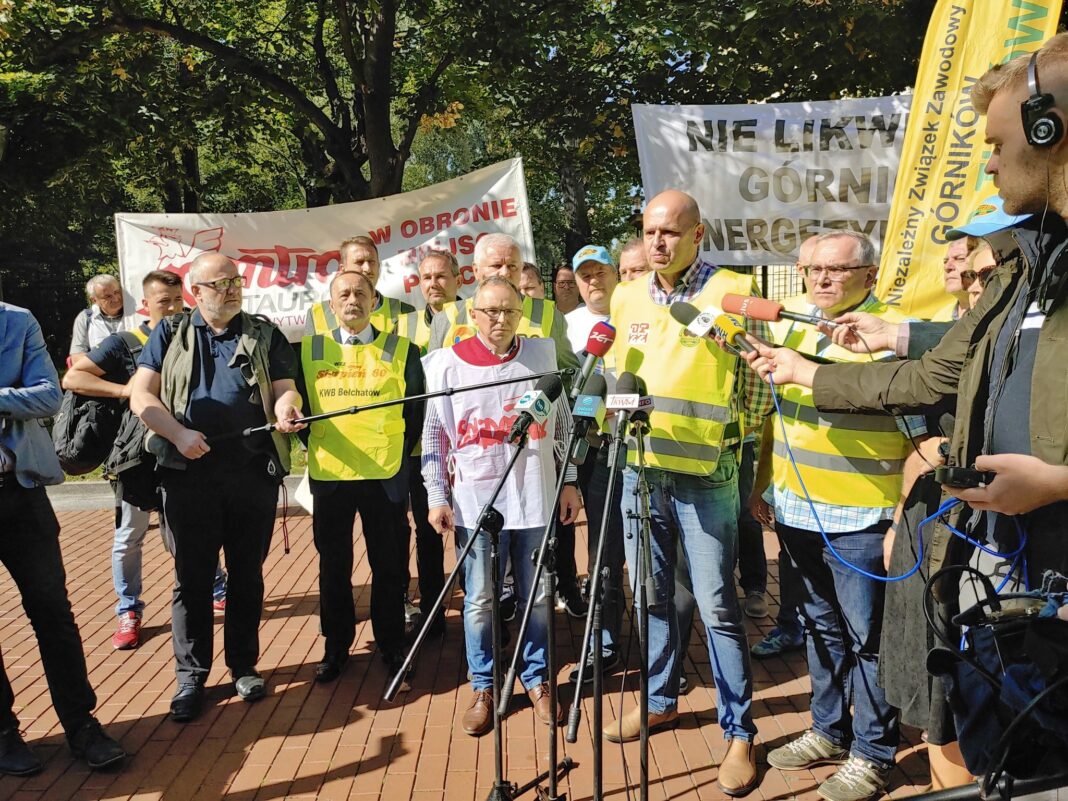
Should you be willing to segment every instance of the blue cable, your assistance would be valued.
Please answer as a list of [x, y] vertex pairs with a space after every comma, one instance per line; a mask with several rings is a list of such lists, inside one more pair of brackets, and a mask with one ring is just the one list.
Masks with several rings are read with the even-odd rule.
[[[942, 503], [936, 511], [924, 519], [918, 526], [918, 553], [916, 563], [906, 572], [897, 576], [883, 576], [869, 572], [851, 563], [836, 550], [822, 524], [800, 472], [790, 444], [773, 377], [769, 371], [767, 378], [772, 392], [773, 400], [779, 419], [785, 445], [790, 462], [826, 546], [835, 559], [849, 569], [873, 580], [889, 583], [905, 580], [915, 574], [921, 567], [923, 560], [923, 531], [925, 526], [951, 509], [964, 502], [954, 498], [949, 499]], [[946, 523], [947, 528], [955, 535], [994, 557], [1013, 560], [1010, 570], [996, 590], [999, 594], [1015, 571], [1022, 556], [1024, 567], [1024, 581], [1027, 588], [1026, 559], [1023, 555], [1027, 539], [1018, 519], [1013, 517], [1020, 539], [1020, 546], [1014, 551], [1007, 554], [998, 553]]]

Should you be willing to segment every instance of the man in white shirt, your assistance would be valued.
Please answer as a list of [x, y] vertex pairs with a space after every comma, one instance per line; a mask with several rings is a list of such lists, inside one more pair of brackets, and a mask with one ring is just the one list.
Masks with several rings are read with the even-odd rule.
[[100, 274], [90, 278], [85, 287], [86, 294], [91, 302], [91, 306], [78, 314], [74, 322], [68, 364], [72, 364], [81, 355], [86, 353], [101, 343], [108, 335], [124, 329], [123, 320], [124, 296], [121, 286], [115, 276]]

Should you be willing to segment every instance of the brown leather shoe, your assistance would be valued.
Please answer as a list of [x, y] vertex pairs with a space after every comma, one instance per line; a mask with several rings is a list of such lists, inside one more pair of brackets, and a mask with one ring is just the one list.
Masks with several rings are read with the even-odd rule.
[[493, 729], [493, 695], [491, 689], [475, 690], [470, 704], [462, 719], [462, 726], [465, 733], [476, 737], [481, 736]]
[[720, 790], [729, 796], [736, 797], [745, 796], [757, 786], [756, 749], [754, 743], [737, 738], [732, 738], [725, 756], [719, 767], [717, 785]]
[[[640, 708], [634, 708], [619, 719], [607, 725], [603, 730], [605, 738], [614, 743], [635, 741], [640, 738], [641, 715]], [[676, 708], [660, 713], [649, 713], [649, 734], [674, 728], [678, 725], [678, 713]]]
[[[546, 725], [549, 725], [551, 720], [550, 709], [550, 699], [549, 686], [547, 681], [530, 688], [526, 691], [529, 699], [533, 707], [535, 714], [540, 721]], [[557, 725], [562, 721], [562, 707], [558, 702], [557, 707]]]

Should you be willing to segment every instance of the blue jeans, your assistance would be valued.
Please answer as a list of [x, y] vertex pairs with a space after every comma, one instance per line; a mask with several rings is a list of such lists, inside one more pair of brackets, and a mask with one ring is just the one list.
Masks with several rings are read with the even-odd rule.
[[[464, 632], [467, 658], [474, 690], [490, 689], [493, 682], [492, 624], [491, 618], [494, 583], [490, 577], [490, 539], [488, 533], [480, 532], [464, 563], [465, 596], [464, 603]], [[529, 596], [535, 569], [531, 554], [538, 549], [543, 532], [541, 528], [503, 530], [500, 535], [498, 587], [503, 578], [509, 555], [514, 573], [517, 605], [517, 619], [521, 619]], [[526, 641], [517, 647], [522, 647], [522, 669], [520, 676], [523, 686], [529, 689], [547, 680], [546, 652], [547, 648], [546, 599], [543, 586], [539, 590], [528, 628]], [[456, 532], [457, 546], [462, 549], [473, 532], [469, 529], [457, 527]]]
[[[658, 714], [676, 707], [681, 666], [676, 645], [679, 639], [678, 620], [674, 604], [676, 559], [686, 558], [694, 581], [694, 594], [706, 630], [718, 700], [719, 722], [725, 737], [752, 740], [756, 732], [751, 713], [752, 682], [747, 641], [735, 589], [734, 568], [737, 552], [737, 524], [738, 508], [737, 467], [733, 452], [722, 453], [714, 474], [704, 477], [652, 469], [645, 470], [650, 492], [652, 571], [653, 596], [649, 600], [649, 678], [650, 710]], [[629, 467], [623, 475], [623, 518], [632, 528], [631, 515], [638, 514], [637, 473]], [[637, 597], [637, 536], [624, 539], [632, 589]], [[676, 531], [684, 553], [676, 554]]]
[[[841, 564], [827, 548], [819, 533], [777, 524], [783, 543], [797, 569], [800, 580], [799, 608], [807, 630], [807, 652], [812, 691], [813, 730], [840, 747], [851, 745], [851, 753], [886, 768], [892, 767], [899, 740], [898, 711], [889, 705], [876, 677], [883, 611], [884, 583], [869, 579]], [[883, 540], [889, 521], [861, 531], [828, 535], [837, 551], [849, 562], [874, 574], [885, 575], [882, 552]], [[849, 714], [852, 700], [854, 715]]]
[[140, 598], [142, 591], [142, 553], [143, 543], [149, 524], [150, 513], [123, 501], [116, 493], [115, 526], [112, 554], [112, 567], [114, 588], [119, 600], [116, 609], [116, 614], [120, 616], [132, 611], [140, 617], [145, 604]]

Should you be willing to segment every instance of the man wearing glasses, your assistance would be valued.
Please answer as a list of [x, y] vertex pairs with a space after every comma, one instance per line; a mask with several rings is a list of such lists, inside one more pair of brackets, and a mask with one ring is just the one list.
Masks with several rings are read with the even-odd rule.
[[[189, 314], [158, 324], [145, 346], [131, 384], [130, 406], [152, 432], [146, 445], [158, 458], [165, 516], [174, 536], [175, 584], [172, 606], [172, 623], [178, 690], [171, 703], [172, 719], [185, 723], [200, 715], [213, 655], [212, 589], [219, 550], [223, 548], [230, 575], [224, 626], [224, 651], [237, 694], [245, 701], [257, 700], [266, 694], [264, 681], [255, 668], [259, 655], [258, 629], [264, 592], [262, 566], [271, 541], [279, 485], [289, 468], [291, 419], [299, 416], [301, 401], [296, 389], [297, 359], [283, 334], [272, 323], [241, 311], [243, 282], [232, 259], [212, 252], [196, 257], [189, 270], [189, 285], [197, 307]], [[276, 432], [214, 439], [222, 435], [267, 425], [276, 424]]]
[[[898, 743], [898, 712], [889, 705], [876, 677], [883, 611], [884, 585], [840, 564], [824, 543], [821, 528], [843, 557], [863, 570], [884, 576], [883, 545], [901, 491], [903, 464], [911, 449], [909, 431], [919, 440], [926, 438], [922, 417], [897, 420], [889, 415], [841, 415], [817, 413], [808, 389], [791, 386], [780, 389], [781, 418], [773, 421], [772, 475], [775, 527], [803, 585], [799, 607], [806, 628], [809, 670], [812, 684], [812, 729], [767, 755], [769, 764], [782, 770], [806, 770], [818, 764], [843, 764], [819, 789], [827, 801], [857, 801], [881, 793], [892, 767]], [[783, 302], [789, 311], [830, 319], [855, 310], [896, 322], [901, 317], [871, 295], [877, 270], [874, 246], [863, 234], [839, 230], [813, 237], [808, 263], [798, 264], [807, 292]], [[888, 352], [858, 355], [841, 348], [812, 324], [783, 321], [771, 324], [774, 342], [802, 353], [848, 361], [893, 358]]]
[[555, 268], [552, 278], [553, 288], [553, 296], [558, 310], [565, 315], [570, 313], [581, 306], [583, 302], [579, 292], [574, 270], [566, 264]]
[[[513, 454], [514, 446], [507, 444], [507, 436], [518, 415], [513, 409], [518, 398], [533, 386], [533, 380], [435, 398], [428, 403], [423, 436], [423, 475], [429, 499], [430, 522], [439, 534], [455, 533], [457, 547], [463, 547], [494, 487]], [[513, 282], [500, 277], [489, 277], [480, 284], [470, 311], [478, 332], [451, 348], [439, 349], [423, 358], [428, 392], [555, 370], [558, 357], [550, 340], [515, 335], [522, 316], [522, 302]], [[534, 568], [531, 557], [552, 514], [557, 469], [567, 470], [559, 507], [559, 523], [573, 523], [580, 507], [574, 465], [557, 463], [554, 451], [566, 438], [571, 419], [565, 403], [559, 403], [544, 424], [532, 424], [525, 447], [494, 505], [505, 517], [500, 546], [503, 557], [511, 556], [521, 614], [532, 587]], [[465, 561], [464, 629], [467, 658], [475, 693], [462, 720], [463, 731], [472, 737], [487, 733], [493, 726], [491, 607], [495, 588], [503, 576], [490, 576], [488, 535], [481, 533]], [[539, 721], [551, 723], [547, 676], [545, 595], [540, 590], [524, 642], [516, 644], [523, 656], [521, 679]], [[452, 465], [451, 488], [446, 465]]]

